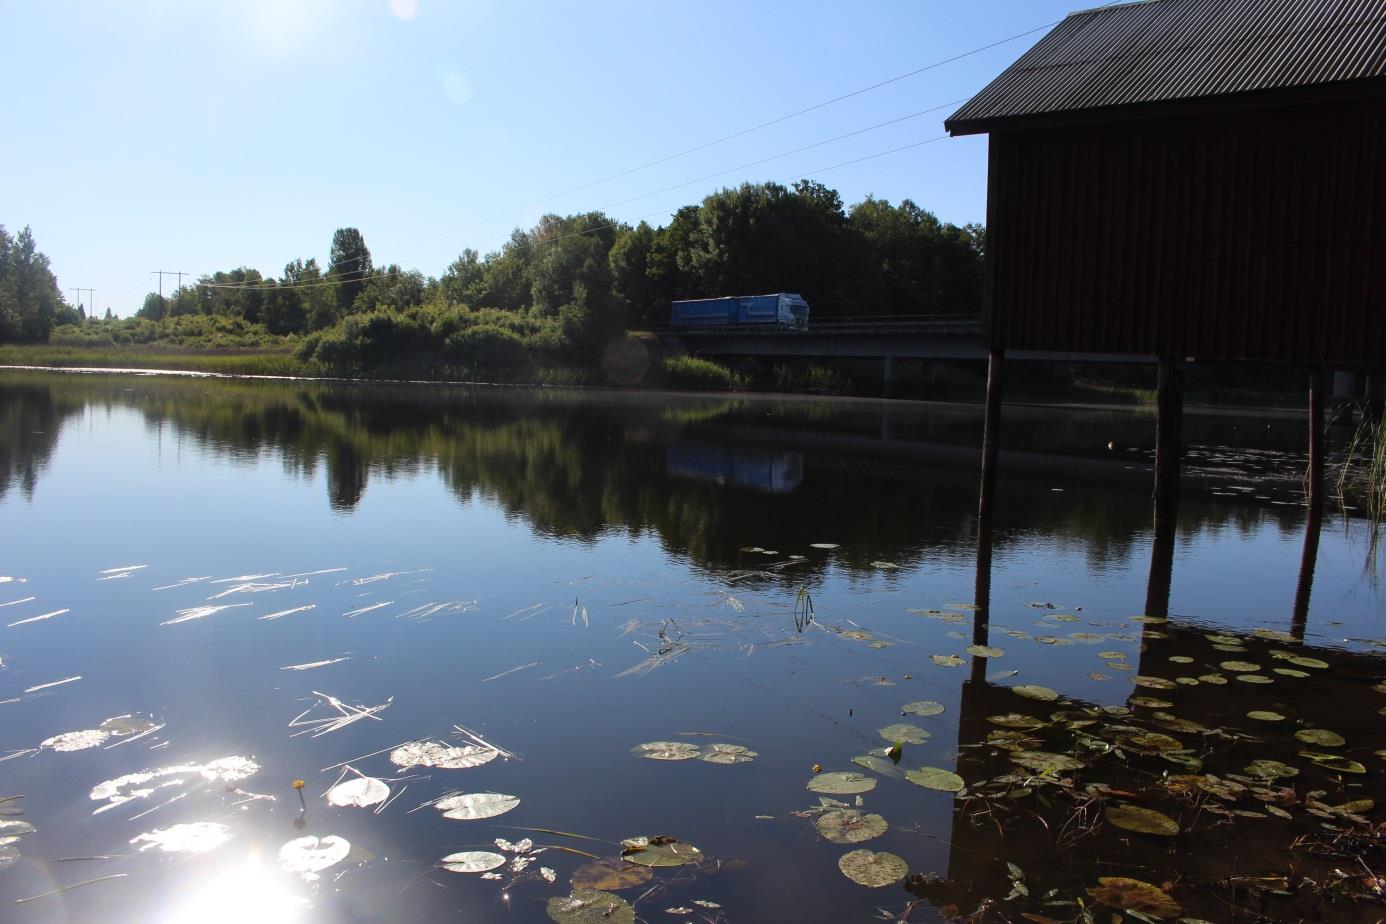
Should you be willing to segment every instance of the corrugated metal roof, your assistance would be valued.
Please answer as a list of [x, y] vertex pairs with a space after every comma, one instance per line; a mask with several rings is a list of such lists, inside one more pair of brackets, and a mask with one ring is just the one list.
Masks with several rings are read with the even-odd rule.
[[990, 120], [1348, 81], [1386, 75], [1386, 0], [1142, 0], [1136, 2], [1073, 13], [946, 121], [949, 131], [985, 131]]

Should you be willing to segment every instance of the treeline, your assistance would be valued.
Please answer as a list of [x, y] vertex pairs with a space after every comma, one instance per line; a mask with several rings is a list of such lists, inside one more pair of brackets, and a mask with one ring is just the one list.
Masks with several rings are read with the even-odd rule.
[[896, 205], [872, 198], [845, 209], [837, 191], [803, 180], [791, 188], [769, 183], [723, 190], [678, 211], [666, 227], [623, 224], [600, 212], [544, 217], [531, 230], [516, 230], [499, 250], [484, 256], [468, 248], [436, 280], [396, 265], [376, 266], [361, 232], [349, 227], [334, 233], [325, 269], [316, 259], [294, 260], [274, 279], [246, 267], [211, 274], [165, 298], [151, 292], [138, 314], [151, 320], [197, 315], [238, 318], [278, 335], [310, 335], [299, 348], [300, 356], [341, 372], [375, 367], [391, 356], [427, 354], [447, 365], [504, 367], [527, 357], [538, 362], [594, 362], [599, 348], [626, 329], [656, 327], [667, 322], [669, 302], [676, 299], [780, 291], [801, 292], [817, 317], [980, 312], [983, 229], [945, 223], [908, 200]]
[[74, 308], [63, 298], [56, 278], [51, 270], [48, 257], [38, 251], [30, 228], [26, 226], [17, 236], [12, 236], [0, 224], [0, 343], [9, 342], [36, 343], [47, 341], [54, 326], [58, 324], [75, 323], [86, 316], [81, 308]]

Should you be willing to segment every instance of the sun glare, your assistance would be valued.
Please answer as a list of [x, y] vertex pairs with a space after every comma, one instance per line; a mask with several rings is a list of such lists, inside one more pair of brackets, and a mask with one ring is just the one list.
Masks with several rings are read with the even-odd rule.
[[159, 919], [161, 924], [296, 924], [306, 920], [307, 900], [293, 892], [283, 873], [252, 860], [205, 879], [177, 901], [173, 908]]

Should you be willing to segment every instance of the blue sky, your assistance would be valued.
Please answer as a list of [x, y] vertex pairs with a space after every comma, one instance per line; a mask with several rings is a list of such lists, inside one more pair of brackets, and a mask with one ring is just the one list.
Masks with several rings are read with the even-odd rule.
[[[740, 181], [788, 181], [807, 174], [839, 190], [848, 205], [870, 194], [895, 201], [908, 197], [951, 222], [981, 221], [984, 216], [985, 139], [950, 139], [828, 171], [821, 169], [942, 135], [942, 119], [1039, 38], [1038, 33], [752, 133], [568, 195], [559, 194], [1058, 19], [1082, 2], [893, 0], [847, 3], [500, 0], [285, 0], [98, 2], [0, 0], [0, 59], [7, 61], [7, 140], [0, 148], [0, 223], [14, 232], [28, 223], [64, 287], [94, 287], [97, 309], [133, 314], [161, 269], [203, 273], [246, 265], [276, 276], [291, 258], [325, 258], [334, 228], [360, 227], [376, 259], [438, 275], [465, 246], [488, 252], [544, 213], [604, 209], [617, 219], [662, 224], [675, 208]], [[754, 166], [742, 165], [937, 106], [940, 110]]]

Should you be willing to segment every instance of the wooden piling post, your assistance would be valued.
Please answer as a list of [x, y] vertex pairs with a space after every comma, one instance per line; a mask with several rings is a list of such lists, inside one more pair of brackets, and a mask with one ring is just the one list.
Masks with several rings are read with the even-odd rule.
[[1328, 389], [1328, 376], [1322, 368], [1315, 368], [1311, 373], [1309, 395], [1309, 466], [1307, 482], [1307, 501], [1311, 513], [1321, 513], [1324, 501], [1325, 435], [1325, 399]]
[[1321, 531], [1322, 517], [1319, 511], [1311, 509], [1307, 519], [1298, 579], [1292, 613], [1291, 636], [1302, 642], [1306, 634], [1308, 613]]
[[1004, 349], [991, 349], [989, 353], [983, 440], [982, 466], [978, 515], [981, 520], [988, 520], [993, 516], [1002, 396]]
[[1182, 450], [1183, 373], [1179, 359], [1163, 355], [1158, 361], [1157, 381], [1155, 478], [1153, 494], [1155, 527], [1157, 534], [1171, 532], [1177, 513]]

